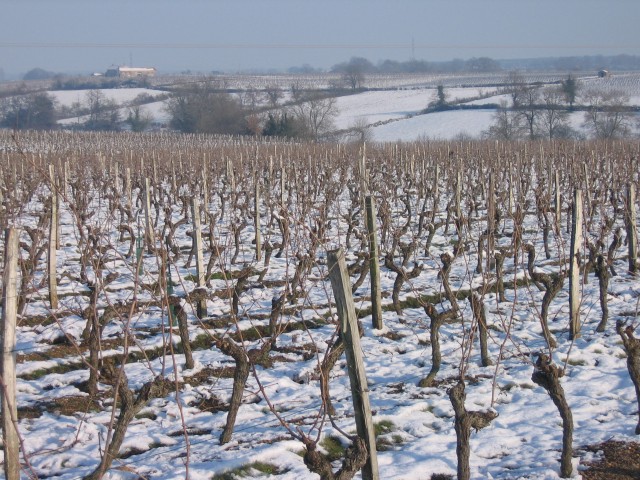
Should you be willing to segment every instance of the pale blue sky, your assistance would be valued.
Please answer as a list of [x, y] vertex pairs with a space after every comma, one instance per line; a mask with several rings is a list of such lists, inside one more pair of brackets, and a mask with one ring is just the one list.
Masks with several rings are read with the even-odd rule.
[[103, 71], [112, 64], [128, 64], [131, 57], [135, 66], [156, 66], [160, 72], [191, 70], [197, 71], [284, 68], [305, 64], [325, 68], [354, 56], [364, 56], [375, 62], [388, 58], [399, 60], [410, 60], [412, 39], [415, 43], [415, 58], [434, 61], [487, 56], [497, 59], [604, 54], [640, 54], [640, 0], [407, 0], [390, 1], [374, 0], [326, 0], [321, 2], [290, 0], [0, 0], [0, 66], [7, 74], [24, 72], [36, 66], [55, 71], [91, 72]]

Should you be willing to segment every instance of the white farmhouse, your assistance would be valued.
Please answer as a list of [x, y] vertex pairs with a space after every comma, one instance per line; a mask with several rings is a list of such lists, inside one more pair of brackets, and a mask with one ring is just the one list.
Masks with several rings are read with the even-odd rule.
[[126, 67], [120, 66], [118, 67], [113, 67], [107, 70], [105, 74], [106, 77], [133, 78], [144, 77], [153, 77], [156, 73], [156, 69], [153, 67]]

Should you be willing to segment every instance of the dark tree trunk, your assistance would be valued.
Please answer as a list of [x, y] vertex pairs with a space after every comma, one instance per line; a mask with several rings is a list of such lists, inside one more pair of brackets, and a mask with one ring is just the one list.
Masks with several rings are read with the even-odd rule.
[[532, 377], [532, 381], [546, 390], [559, 412], [562, 419], [563, 427], [563, 443], [561, 457], [561, 464], [560, 473], [562, 478], [569, 478], [572, 473], [572, 455], [573, 425], [572, 412], [566, 400], [565, 394], [559, 380], [563, 375], [562, 369], [552, 364], [549, 358], [545, 354], [540, 354], [536, 363]]
[[424, 306], [425, 313], [430, 317], [430, 336], [432, 363], [430, 371], [427, 376], [419, 381], [418, 386], [423, 388], [432, 386], [440, 369], [442, 359], [441, 354], [439, 330], [443, 323], [447, 320], [455, 317], [452, 309], [442, 313], [438, 313], [434, 305], [427, 302]]
[[351, 446], [347, 449], [340, 469], [335, 474], [332, 470], [331, 463], [326, 456], [317, 450], [315, 442], [307, 438], [304, 439], [306, 450], [304, 456], [304, 463], [310, 471], [319, 475], [321, 480], [350, 480], [359, 472], [366, 463], [369, 455], [364, 440], [358, 437], [355, 437]]
[[496, 289], [499, 303], [506, 302], [505, 292], [504, 285], [504, 268], [503, 270], [504, 262], [504, 254], [500, 252], [496, 252], [495, 256], [496, 272]]
[[544, 248], [546, 259], [550, 259], [551, 258], [551, 254], [549, 246], [549, 233], [551, 228], [545, 214], [545, 223], [543, 227], [543, 240]]
[[335, 410], [330, 399], [329, 386], [329, 381], [330, 373], [337, 361], [345, 351], [345, 346], [340, 335], [334, 342], [323, 359], [320, 368], [320, 385], [322, 400], [326, 410], [329, 415], [335, 415]]
[[555, 339], [551, 333], [548, 326], [548, 310], [552, 301], [562, 288], [566, 272], [557, 274], [555, 277], [542, 273], [534, 271], [535, 249], [531, 244], [524, 247], [528, 254], [527, 270], [530, 276], [534, 281], [544, 285], [545, 292], [542, 301], [540, 320], [544, 338], [550, 348], [555, 348], [557, 344]]
[[623, 329], [623, 322], [618, 321], [616, 325], [616, 330], [622, 339], [625, 351], [627, 354], [627, 367], [631, 378], [635, 387], [638, 404], [638, 409], [639, 419], [635, 431], [636, 435], [640, 435], [640, 339], [635, 338], [633, 334], [633, 326], [628, 326]]
[[481, 363], [484, 368], [493, 364], [488, 353], [488, 340], [486, 318], [484, 306], [482, 299], [476, 292], [473, 292], [469, 298], [475, 320], [477, 321], [478, 327], [481, 358]]
[[243, 346], [237, 344], [232, 340], [228, 338], [220, 339], [214, 337], [214, 342], [219, 349], [225, 354], [231, 356], [235, 362], [235, 368], [232, 394], [228, 413], [226, 423], [220, 438], [220, 445], [230, 442], [239, 409], [241, 405], [244, 391], [249, 374], [251, 365], [258, 363], [265, 363], [265, 359], [272, 347], [275, 337], [273, 337], [262, 345], [260, 349], [253, 349], [247, 352]]
[[457, 440], [456, 450], [457, 458], [457, 476], [458, 480], [470, 480], [470, 444], [469, 444], [471, 428], [473, 428], [477, 431], [489, 425], [491, 421], [497, 417], [497, 413], [493, 411], [482, 412], [472, 411], [467, 411], [464, 404], [466, 397], [464, 382], [459, 381], [455, 386], [448, 390], [448, 394], [454, 410], [455, 416], [455, 428]]
[[488, 234], [484, 233], [480, 235], [477, 245], [477, 264], [475, 272], [479, 274], [483, 273], [484, 253], [484, 244], [487, 239], [487, 235]]
[[[329, 349], [324, 357], [320, 366], [320, 385], [322, 398], [327, 412], [331, 415], [335, 415], [335, 410], [330, 400], [329, 387], [329, 381], [330, 373], [338, 360], [345, 351], [345, 346], [342, 340], [342, 335], [339, 335]], [[359, 320], [358, 322], [358, 331], [361, 338], [364, 334], [364, 330]]]
[[407, 280], [413, 279], [419, 276], [423, 268], [416, 263], [411, 271], [407, 272], [403, 266], [397, 266], [393, 261], [393, 253], [388, 253], [385, 257], [384, 263], [386, 268], [396, 273], [392, 294], [392, 300], [394, 309], [398, 315], [402, 315], [402, 309], [399, 301], [399, 297], [402, 287]]
[[228, 413], [226, 423], [220, 438], [220, 445], [230, 442], [239, 409], [241, 404], [245, 386], [250, 372], [249, 360], [245, 349], [229, 339], [222, 339], [217, 345], [223, 353], [232, 357], [236, 363], [234, 373], [232, 394]]
[[600, 321], [596, 329], [597, 332], [604, 332], [608, 321], [608, 299], [607, 295], [609, 276], [608, 266], [602, 254], [598, 254], [595, 267], [595, 273], [598, 279], [599, 287], [599, 299], [602, 313]]
[[124, 440], [129, 424], [142, 408], [144, 408], [151, 399], [163, 397], [168, 393], [168, 386], [164, 379], [157, 377], [154, 380], [143, 385], [136, 399], [128, 385], [128, 380], [123, 369], [114, 372], [112, 367], [106, 376], [111, 377], [112, 380], [118, 383], [118, 393], [120, 400], [120, 412], [116, 421], [111, 439], [107, 446], [99, 465], [93, 472], [84, 478], [84, 480], [100, 480], [110, 467], [112, 462], [118, 455], [121, 446]]
[[180, 337], [181, 337], [182, 349], [185, 356], [185, 369], [193, 369], [195, 365], [193, 358], [188, 329], [187, 315], [184, 309], [181, 305], [178, 297], [172, 296], [169, 300], [170, 305], [173, 306], [178, 325]]

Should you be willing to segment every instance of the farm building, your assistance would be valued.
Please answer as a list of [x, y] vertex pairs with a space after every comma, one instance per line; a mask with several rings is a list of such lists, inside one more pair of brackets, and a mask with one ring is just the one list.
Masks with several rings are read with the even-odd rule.
[[105, 76], [110, 77], [128, 78], [145, 77], [153, 77], [156, 73], [156, 69], [153, 67], [112, 67], [106, 71]]

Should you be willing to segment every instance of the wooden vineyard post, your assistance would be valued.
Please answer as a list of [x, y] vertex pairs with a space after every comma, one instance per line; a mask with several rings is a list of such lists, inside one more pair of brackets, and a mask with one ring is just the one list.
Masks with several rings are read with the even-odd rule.
[[367, 462], [362, 470], [362, 480], [379, 480], [375, 437], [367, 384], [356, 314], [344, 254], [342, 249], [328, 251], [329, 276], [336, 303], [336, 308], [340, 323], [342, 338], [344, 342], [355, 414], [356, 427], [358, 436], [364, 440], [369, 454]]
[[59, 211], [60, 201], [58, 182], [55, 177], [55, 167], [53, 164], [49, 164], [50, 188], [52, 192], [52, 198], [55, 199], [55, 212], [51, 211], [55, 214], [56, 233], [55, 238], [55, 248], [58, 249], [60, 248], [60, 241], [61, 233], [59, 217], [60, 217]]
[[128, 166], [125, 170], [124, 188], [126, 197], [126, 206], [130, 209], [132, 209], [132, 197], [131, 174], [131, 170]]
[[56, 276], [57, 266], [57, 259], [58, 233], [58, 208], [57, 191], [55, 185], [54, 168], [53, 164], [49, 164], [49, 169], [51, 184], [51, 219], [49, 232], [48, 255], [47, 259], [48, 279], [50, 309], [58, 309], [57, 280]]
[[157, 165], [156, 159], [154, 154], [152, 161], [152, 169], [154, 185], [156, 185], [158, 184]]
[[509, 172], [509, 176], [508, 199], [508, 215], [511, 219], [512, 218], [515, 210], [515, 201], [513, 189], [513, 177], [511, 171], [511, 167], [509, 167], [510, 171]]
[[208, 182], [206, 166], [202, 170], [202, 181], [203, 203], [204, 211], [205, 213], [203, 217], [203, 223], [208, 223], [208, 217], [207, 213], [209, 209], [209, 201]]
[[226, 169], [227, 179], [232, 193], [235, 197], [235, 177], [232, 163], [231, 159], [228, 158], [226, 164]]
[[589, 182], [589, 171], [588, 167], [586, 163], [584, 163], [583, 166], [584, 181], [584, 185], [586, 200], [586, 205], [588, 214], [589, 216], [592, 209], [591, 188]]
[[440, 165], [435, 165], [434, 177], [433, 190], [433, 208], [431, 218], [431, 222], [435, 224], [435, 219], [438, 211], [439, 199], [439, 193], [440, 171]]
[[19, 440], [16, 428], [17, 424], [16, 381], [15, 363], [16, 359], [15, 349], [16, 339], [15, 334], [17, 314], [17, 278], [19, 249], [18, 245], [19, 231], [14, 228], [7, 228], [5, 232], [5, 255], [3, 276], [2, 311], [2, 362], [0, 366], [0, 370], [2, 385], [0, 392], [2, 399], [2, 428], [4, 451], [4, 471], [6, 480], [19, 480], [20, 474], [19, 449]]
[[[117, 195], [121, 195], [119, 172], [119, 163], [116, 162], [113, 166], [113, 174], [114, 188]], [[65, 172], [65, 179], [66, 177], [66, 170]], [[66, 186], [66, 182], [65, 180], [65, 184]], [[66, 162], [65, 165], [66, 167]]]
[[[199, 201], [197, 197], [193, 197], [192, 204], [192, 213], [194, 229], [193, 233], [194, 237], [196, 256], [196, 264], [197, 286], [199, 288], [204, 288], [205, 286], [206, 265], [204, 263], [200, 216], [199, 207]], [[197, 316], [201, 319], [207, 316], [206, 299], [201, 297], [197, 302]]]
[[255, 241], [256, 257], [256, 261], [260, 262], [262, 257], [261, 252], [262, 248], [261, 244], [260, 221], [260, 190], [259, 183], [257, 177], [256, 178], [255, 188], [254, 215]]
[[560, 188], [560, 179], [559, 175], [560, 175], [559, 171], [556, 171], [554, 180], [555, 184], [555, 194], [554, 192], [555, 199], [554, 203], [555, 209], [555, 215], [556, 233], [560, 232], [561, 227], [562, 215], [562, 210]]
[[579, 189], [575, 189], [574, 196], [571, 234], [570, 257], [569, 282], [569, 291], [570, 336], [571, 341], [580, 335], [580, 314], [579, 310], [580, 300], [580, 281], [579, 277], [580, 267], [578, 263], [578, 257], [583, 239], [582, 238], [582, 191]]
[[178, 189], [177, 186], [177, 182], [176, 175], [175, 166], [173, 162], [171, 162], [171, 187], [172, 191], [176, 196], [179, 195]]
[[70, 174], [69, 173], [69, 163], [66, 159], [63, 165], [63, 191], [62, 189], [63, 196], [63, 200], [68, 194], [68, 187]]
[[152, 225], [151, 218], [150, 190], [150, 185], [149, 178], [145, 176], [144, 199], [145, 229], [145, 241], [147, 245], [147, 249], [148, 253], [153, 253], [155, 245], [155, 238]]
[[637, 259], [638, 249], [638, 245], [636, 213], [635, 199], [636, 195], [634, 182], [627, 185], [627, 234], [628, 243], [629, 265], [629, 272], [634, 273], [638, 272], [638, 263]]
[[457, 220], [461, 217], [461, 193], [462, 173], [459, 168], [457, 171], [456, 183], [455, 196], [455, 214]]
[[366, 195], [365, 199], [366, 219], [369, 248], [371, 288], [372, 318], [373, 328], [381, 330], [384, 326], [382, 316], [381, 294], [380, 283], [380, 269], [378, 255], [377, 235], [376, 214], [374, 198], [370, 195]]
[[286, 175], [286, 170], [285, 170], [283, 165], [281, 165], [280, 183], [281, 205], [284, 206], [285, 204], [285, 195]]
[[487, 197], [487, 271], [493, 268], [495, 264], [495, 233], [496, 229], [495, 218], [496, 214], [495, 195], [495, 186], [493, 173], [489, 173], [489, 183]]

